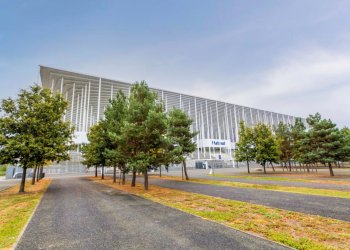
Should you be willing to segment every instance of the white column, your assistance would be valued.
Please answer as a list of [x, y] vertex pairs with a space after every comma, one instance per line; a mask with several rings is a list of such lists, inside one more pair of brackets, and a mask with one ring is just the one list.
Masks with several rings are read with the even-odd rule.
[[91, 120], [88, 119], [92, 116], [89, 117], [90, 111], [90, 99], [91, 91], [90, 93], [91, 87], [91, 81], [89, 81], [88, 88], [88, 93], [87, 108], [86, 126], [85, 131], [88, 131], [88, 127], [91, 126]]
[[242, 118], [246, 126], [248, 126], [247, 119], [246, 118], [245, 109], [246, 108], [242, 107]]
[[54, 79], [52, 79], [51, 87], [51, 91], [52, 95], [55, 87], [55, 83]]
[[[207, 131], [207, 139], [210, 139], [210, 134], [209, 130], [210, 126], [209, 121], [209, 115], [208, 111], [207, 98], [206, 100], [206, 115]], [[209, 144], [209, 157], [210, 161], [212, 159], [211, 152], [211, 147]]]
[[82, 126], [83, 110], [84, 92], [84, 88], [82, 88], [81, 95], [80, 105], [79, 120], [79, 131], [82, 131]]
[[182, 111], [182, 97], [181, 93], [179, 98], [180, 104], [180, 108]]
[[167, 108], [168, 104], [167, 106], [167, 94], [165, 97], [165, 111], [167, 112], [168, 111]]
[[239, 127], [237, 117], [237, 112], [236, 105], [234, 105], [234, 113], [235, 123], [236, 129], [235, 127], [236, 138], [236, 142], [240, 141], [239, 140]]
[[[214, 129], [213, 122], [213, 117], [212, 113], [213, 115], [212, 110], [210, 105], [209, 110], [210, 108], [211, 123], [211, 139], [214, 139], [214, 134], [213, 127]], [[213, 148], [214, 154], [215, 159], [216, 157], [216, 148]]]
[[111, 84], [111, 100], [113, 100], [113, 84]]
[[63, 87], [64, 79], [62, 76], [61, 81], [60, 92], [61, 96], [63, 93]]
[[79, 119], [78, 121], [79, 115], [79, 108], [80, 96], [78, 93], [77, 100], [76, 115], [75, 119], [76, 131], [80, 130], [79, 129], [79, 125], [78, 123]]
[[203, 146], [203, 140], [205, 135], [204, 130], [204, 120], [202, 106], [202, 102], [201, 105], [201, 131], [202, 129], [201, 133], [202, 149], [202, 153], [204, 149], [204, 156], [206, 159], [206, 150]]
[[273, 114], [274, 113], [270, 112], [271, 126], [272, 129], [274, 125], [274, 123]]
[[90, 128], [93, 124], [93, 106], [91, 106], [90, 119]]
[[82, 130], [82, 131], [86, 132], [86, 123], [87, 111], [88, 113], [87, 108], [88, 108], [87, 105], [87, 86], [85, 83], [84, 90], [84, 102], [83, 115]]
[[71, 102], [71, 113], [70, 122], [73, 123], [73, 113], [74, 109], [75, 93], [75, 83], [73, 83], [72, 99]]
[[254, 125], [254, 121], [252, 112], [252, 108], [250, 108], [251, 124], [253, 128]]
[[227, 146], [227, 153], [229, 153], [231, 158], [232, 158], [231, 153], [231, 137], [229, 127], [229, 122], [227, 109], [227, 105], [225, 102], [225, 116], [226, 132], [226, 140], [229, 140], [230, 144], [228, 145]]
[[99, 87], [98, 96], [97, 111], [97, 122], [99, 122], [100, 116], [100, 103], [101, 99], [100, 101], [101, 97], [101, 78], [99, 78]]
[[[216, 100], [216, 109], [217, 119], [218, 133], [219, 137], [218, 135], [219, 138], [217, 138], [221, 140], [221, 131], [219, 122], [218, 111], [218, 105]], [[219, 147], [220, 157], [222, 153], [221, 146]]]
[[[196, 126], [196, 130], [198, 133], [198, 126], [197, 111], [197, 107], [196, 96], [195, 99], [195, 114]], [[199, 154], [199, 134], [197, 133], [197, 154], [198, 152], [197, 158], [200, 159]]]
[[[65, 123], [67, 116], [66, 118], [67, 114], [67, 109], [64, 114], [64, 121]], [[68, 92], [66, 92], [65, 96], [65, 100], [68, 101]]]

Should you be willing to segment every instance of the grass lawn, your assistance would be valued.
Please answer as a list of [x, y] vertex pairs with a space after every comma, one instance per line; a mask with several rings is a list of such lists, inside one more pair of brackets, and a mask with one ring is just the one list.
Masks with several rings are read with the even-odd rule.
[[48, 179], [44, 179], [32, 186], [29, 180], [26, 184], [26, 191], [23, 195], [18, 193], [19, 185], [17, 185], [9, 189], [0, 192], [0, 249], [10, 249], [17, 239], [22, 230], [32, 213], [34, 209], [42, 197], [46, 189], [51, 181]]
[[[239, 182], [235, 182], [215, 180], [200, 179], [194, 178], [190, 178], [189, 182], [204, 184], [223, 186], [231, 187], [246, 188], [251, 188], [265, 190], [284, 192], [312, 195], [326, 196], [330, 197], [345, 198], [350, 199], [350, 192], [346, 191], [327, 189], [321, 189], [301, 187], [293, 187], [273, 185], [263, 184], [243, 183]], [[182, 181], [181, 177], [169, 176], [163, 176], [162, 179], [167, 179], [171, 180]], [[160, 178], [157, 176], [152, 176], [152, 178]]]
[[272, 176], [266, 175], [268, 176], [256, 175], [232, 175], [218, 174], [214, 174], [210, 176], [218, 177], [231, 178], [242, 179], [261, 180], [282, 181], [300, 182], [319, 183], [324, 184], [345, 185], [350, 185], [350, 178], [349, 181], [348, 181], [332, 179], [333, 180], [324, 179], [324, 177], [322, 176], [323, 179], [310, 179], [306, 174], [305, 178], [295, 178], [279, 176]]
[[128, 185], [113, 184], [110, 178], [103, 179], [92, 177], [90, 179], [117, 189], [131, 193], [170, 207], [172, 207], [197, 216], [226, 225], [233, 228], [264, 237], [271, 240], [285, 244], [298, 249], [350, 249], [350, 223], [334, 219], [273, 208], [261, 205], [257, 205], [246, 202], [235, 201], [204, 195], [164, 188], [157, 186], [151, 185], [149, 191], [144, 191], [142, 185], [138, 184], [133, 188]]

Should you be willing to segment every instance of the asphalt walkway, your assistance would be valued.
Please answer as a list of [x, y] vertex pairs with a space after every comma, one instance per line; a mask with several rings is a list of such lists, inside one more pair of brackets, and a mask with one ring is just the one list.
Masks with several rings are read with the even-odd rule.
[[[156, 178], [150, 178], [150, 183], [156, 185], [163, 187], [196, 193], [229, 199], [259, 204], [282, 209], [327, 217], [341, 220], [350, 221], [350, 199], [311, 195], [298, 194], [292, 193], [272, 191], [249, 188], [241, 188], [220, 186], [214, 185], [200, 184], [188, 182], [168, 180]], [[142, 180], [142, 178], [138, 178], [138, 182]]]
[[26, 229], [16, 249], [132, 249], [286, 249], [282, 246], [238, 231], [144, 199], [118, 191], [109, 187], [79, 178], [63, 178], [53, 180]]

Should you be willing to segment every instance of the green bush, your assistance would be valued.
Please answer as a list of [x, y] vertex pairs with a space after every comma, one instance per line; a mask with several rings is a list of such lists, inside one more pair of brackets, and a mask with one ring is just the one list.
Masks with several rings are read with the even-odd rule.
[[1, 165], [0, 168], [0, 176], [5, 176], [6, 174], [6, 170], [7, 166], [5, 165]]

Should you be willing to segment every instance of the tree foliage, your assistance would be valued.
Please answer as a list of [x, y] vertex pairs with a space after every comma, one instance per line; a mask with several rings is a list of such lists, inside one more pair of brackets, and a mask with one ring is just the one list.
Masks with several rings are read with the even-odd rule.
[[113, 182], [116, 182], [116, 168], [119, 168], [122, 174], [123, 185], [125, 182], [125, 175], [128, 171], [127, 164], [128, 160], [127, 155], [124, 151], [125, 146], [123, 141], [122, 132], [125, 120], [128, 110], [128, 104], [126, 96], [124, 95], [122, 91], [119, 91], [114, 99], [110, 100], [110, 105], [106, 107], [105, 116], [105, 121], [107, 128], [106, 132], [108, 137], [109, 145], [105, 149], [105, 156], [107, 160], [107, 164], [114, 167], [113, 176]]
[[197, 135], [197, 132], [191, 132], [190, 128], [192, 121], [185, 112], [179, 109], [175, 108], [169, 112], [169, 120], [168, 133], [168, 137], [172, 146], [172, 159], [174, 163], [183, 163], [183, 170], [187, 181], [189, 179], [186, 166], [186, 159], [189, 154], [195, 151], [197, 145], [193, 142], [193, 138]]
[[[20, 188], [20, 192], [24, 192], [27, 167], [36, 169], [43, 166], [47, 162], [61, 161], [69, 159], [68, 149], [71, 149], [73, 128], [68, 122], [64, 122], [62, 119], [68, 103], [63, 99], [61, 95], [53, 95], [50, 90], [41, 88], [37, 85], [33, 85], [29, 90], [21, 90], [17, 99], [6, 99], [2, 101], [1, 108], [3, 115], [0, 119], [0, 163], [17, 164], [23, 168], [23, 174]], [[33, 178], [35, 181], [35, 171]]]
[[281, 152], [276, 138], [273, 134], [272, 131], [267, 125], [263, 124], [258, 124], [258, 125], [254, 127], [255, 141], [256, 158], [256, 162], [263, 166], [264, 170], [264, 173], [266, 173], [266, 163], [278, 163], [280, 158]]
[[234, 150], [235, 155], [235, 159], [240, 162], [246, 162], [247, 164], [247, 170], [249, 174], [250, 172], [250, 165], [249, 165], [251, 161], [255, 161], [256, 155], [255, 139], [255, 135], [253, 129], [246, 127], [243, 121], [241, 121], [240, 124], [239, 136], [239, 140], [236, 145], [235, 152]]

